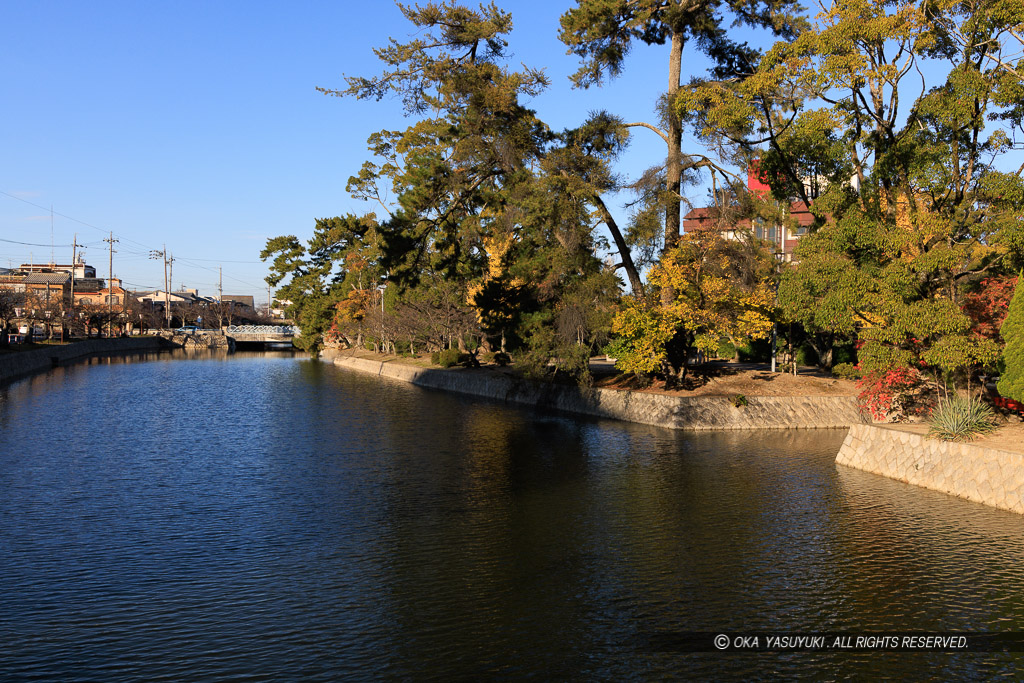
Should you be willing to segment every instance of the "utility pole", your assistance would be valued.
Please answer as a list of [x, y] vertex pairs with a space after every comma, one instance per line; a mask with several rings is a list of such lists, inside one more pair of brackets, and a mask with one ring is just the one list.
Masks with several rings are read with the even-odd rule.
[[217, 309], [216, 307], [217, 315], [218, 325], [223, 333], [224, 321], [223, 290], [223, 281], [222, 266], [218, 266], [219, 275], [218, 286]]
[[168, 284], [168, 269], [166, 244], [164, 244], [162, 250], [152, 250], [150, 253], [150, 259], [157, 259], [162, 258], [164, 267], [165, 299], [165, 324], [169, 329], [170, 323], [170, 304]]
[[[173, 285], [173, 264], [174, 260], [172, 255], [167, 255], [166, 259], [166, 263], [169, 269], [169, 274], [168, 287]], [[167, 297], [168, 325], [169, 329], [170, 327], [173, 316], [171, 311], [170, 292], [168, 288]]]
[[107, 284], [108, 322], [107, 329], [109, 339], [112, 335], [112, 310], [113, 298], [112, 289], [113, 287], [112, 258], [114, 251], [113, 244], [120, 241], [113, 238], [111, 230], [108, 239], [102, 240], [109, 243], [109, 278]]
[[74, 296], [75, 290], [75, 280], [77, 257], [77, 233], [75, 233], [73, 243], [73, 253], [71, 274], [70, 299], [70, 307], [71, 319], [69, 322], [69, 327], [73, 325], [75, 312], [75, 300]]

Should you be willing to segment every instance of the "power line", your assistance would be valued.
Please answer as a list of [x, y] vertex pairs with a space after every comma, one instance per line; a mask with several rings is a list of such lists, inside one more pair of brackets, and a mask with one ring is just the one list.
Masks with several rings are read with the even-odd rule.
[[[41, 209], [51, 211], [55, 215], [102, 232], [112, 232], [76, 218], [57, 212], [52, 211], [52, 207], [46, 207], [1, 190], [0, 194]], [[261, 261], [251, 261], [212, 259], [176, 257], [187, 263], [197, 261], [224, 263], [259, 264], [265, 263]], [[147, 245], [122, 235], [121, 240], [125, 243], [135, 244], [145, 250], [144, 254], [137, 252], [127, 252], [136, 255], [148, 255], [156, 250]], [[241, 284], [261, 290], [265, 285], [251, 283], [229, 275], [224, 276]], [[45, 247], [53, 245], [28, 243], [5, 239], [0, 241], [29, 246]], [[191, 267], [217, 272], [212, 268], [192, 263]], [[108, 240], [100, 240], [92, 243], [88, 243], [78, 246], [96, 246]], [[66, 245], [58, 245], [64, 248], [70, 248], [75, 245], [68, 244]]]
[[211, 259], [203, 258], [178, 257], [184, 259], [189, 258], [189, 260], [210, 262], [225, 263], [255, 264], [261, 264], [266, 262], [264, 261], [238, 260]]
[[[72, 217], [56, 212], [52, 212], [56, 215], [102, 232], [107, 232], [107, 230]], [[17, 196], [0, 190], [0, 193], [6, 196], [44, 210], [48, 210], [51, 208], [39, 205]]]
[[45, 244], [31, 243], [23, 242], [12, 240], [4, 239], [0, 238], [0, 241], [15, 244], [30, 246], [42, 247], [51, 246], [56, 246], [64, 248], [70, 248], [74, 245], [70, 244], [51, 245]]

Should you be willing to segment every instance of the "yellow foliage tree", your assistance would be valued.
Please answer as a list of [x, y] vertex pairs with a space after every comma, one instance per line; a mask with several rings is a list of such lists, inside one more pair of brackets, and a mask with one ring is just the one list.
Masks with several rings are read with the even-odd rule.
[[[648, 374], [661, 370], [669, 374], [669, 346], [675, 340], [683, 340], [684, 352], [691, 350], [715, 351], [723, 337], [734, 341], [745, 338], [761, 339], [769, 335], [772, 325], [774, 295], [772, 279], [774, 268], [770, 255], [754, 241], [725, 240], [717, 231], [695, 231], [683, 235], [675, 247], [664, 254], [661, 262], [650, 271], [648, 279], [653, 291], [649, 299], [629, 298], [613, 320], [612, 331], [618, 338], [609, 346], [609, 353], [617, 358], [617, 364], [623, 371]], [[675, 297], [668, 301], [661, 301], [659, 291], [672, 291]], [[680, 370], [685, 374], [685, 362]]]

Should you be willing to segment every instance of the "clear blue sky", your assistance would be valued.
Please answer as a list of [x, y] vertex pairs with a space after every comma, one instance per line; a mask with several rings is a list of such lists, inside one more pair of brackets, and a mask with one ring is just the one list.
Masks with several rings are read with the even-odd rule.
[[[115, 236], [114, 273], [134, 289], [163, 287], [162, 263], [148, 258], [148, 251], [165, 247], [174, 255], [173, 287], [195, 287], [208, 296], [217, 292], [217, 267], [223, 266], [225, 293], [266, 297], [266, 266], [257, 257], [268, 238], [286, 233], [309, 238], [315, 218], [372, 211], [377, 207], [349, 198], [344, 185], [367, 157], [365, 139], [376, 130], [409, 126], [395, 100], [372, 102], [323, 96], [314, 87], [344, 87], [343, 75], [373, 75], [381, 70], [371, 48], [385, 45], [389, 36], [404, 40], [412, 28], [390, 0], [266, 2], [181, 1], [173, 3], [41, 0], [6, 3], [0, 23], [0, 93], [0, 266], [51, 259], [51, 208], [56, 261], [69, 262], [74, 233], [86, 247], [86, 260], [107, 277], [106, 233]], [[579, 65], [557, 39], [559, 18], [572, 1], [501, 0], [516, 22], [510, 46], [516, 60], [545, 69], [553, 85], [529, 104], [555, 130], [580, 124], [592, 110], [606, 109], [630, 121], [655, 121], [654, 106], [667, 84], [667, 46], [637, 46], [626, 63], [623, 76], [600, 89], [573, 90], [567, 78]], [[634, 129], [631, 145], [618, 170], [632, 177], [663, 160], [666, 148], [652, 131]], [[703, 62], [687, 50], [683, 70], [702, 74]], [[625, 194], [611, 204], [622, 219]], [[691, 199], [701, 203], [704, 189], [691, 189]]]
[[[0, 119], [0, 229], [0, 264], [51, 260], [51, 204], [54, 212], [53, 243], [71, 245], [75, 232], [86, 247], [86, 260], [107, 276], [106, 232], [115, 236], [114, 272], [133, 288], [163, 288], [162, 264], [147, 258], [148, 250], [166, 248], [175, 256], [174, 286], [197, 287], [202, 294], [216, 294], [218, 265], [224, 265], [224, 293], [266, 296], [266, 266], [257, 258], [268, 237], [284, 234], [310, 237], [314, 218], [374, 209], [347, 196], [344, 185], [367, 157], [365, 140], [374, 130], [407, 126], [395, 101], [368, 102], [328, 97], [316, 92], [314, 86], [341, 87], [344, 75], [368, 75], [380, 71], [371, 49], [384, 44], [390, 34], [403, 39], [411, 28], [391, 2], [114, 2], [7, 2], [0, 25], [3, 104]], [[631, 120], [653, 120], [653, 106], [666, 81], [667, 48], [638, 47], [620, 79], [601, 89], [573, 90], [566, 78], [578, 65], [557, 39], [559, 16], [571, 3], [513, 0], [499, 3], [512, 14], [516, 25], [510, 44], [517, 60], [547, 69], [552, 89], [530, 103], [554, 129], [576, 125], [592, 110], [606, 108]], [[664, 157], [664, 148], [652, 132], [639, 129], [624, 168], [636, 172]], [[70, 246], [57, 246], [56, 260], [69, 262]]]

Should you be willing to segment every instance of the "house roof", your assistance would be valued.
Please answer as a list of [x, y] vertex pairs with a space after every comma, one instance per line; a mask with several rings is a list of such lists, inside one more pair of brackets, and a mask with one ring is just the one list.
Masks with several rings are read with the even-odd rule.
[[[744, 229], [750, 229], [752, 224], [750, 218], [745, 218], [738, 220], [729, 220], [718, 207], [700, 207], [692, 210], [684, 216], [683, 225], [684, 230], [702, 228], [717, 228], [721, 230]], [[814, 218], [805, 202], [799, 201], [790, 204], [789, 209], [790, 217], [796, 219], [801, 227], [809, 226], [814, 223]]]
[[34, 272], [26, 275], [23, 281], [27, 284], [57, 284], [62, 285], [70, 281], [71, 276], [70, 273], [64, 272], [49, 273], [43, 272]]
[[222, 301], [235, 303], [254, 308], [254, 297], [250, 295], [225, 295], [221, 297]]
[[167, 298], [172, 302], [182, 302], [209, 301], [209, 298], [199, 296], [193, 291], [173, 291], [166, 293], [162, 290], [134, 290], [129, 293], [136, 298], [162, 302]]

